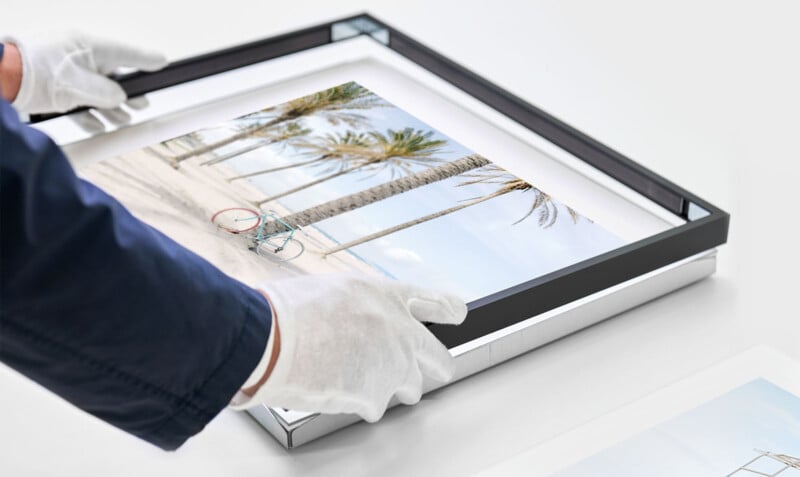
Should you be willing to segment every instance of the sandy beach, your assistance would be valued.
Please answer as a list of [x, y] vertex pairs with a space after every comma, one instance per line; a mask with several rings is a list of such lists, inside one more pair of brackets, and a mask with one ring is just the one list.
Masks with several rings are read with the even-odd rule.
[[[258, 210], [254, 202], [265, 197], [264, 193], [243, 179], [229, 184], [225, 179], [235, 174], [223, 164], [208, 166], [198, 165], [214, 155], [194, 157], [181, 162], [178, 168], [173, 167], [170, 158], [175, 153], [160, 144], [92, 164], [79, 170], [79, 175], [97, 185], [121, 202], [137, 217], [204, 258], [232, 277], [252, 286], [262, 281], [312, 273], [359, 272], [382, 276], [381, 272], [346, 252], [322, 258], [322, 252], [337, 244], [311, 226], [296, 232], [294, 237], [302, 242], [305, 247], [303, 254], [292, 260], [281, 263], [248, 250], [249, 240], [218, 228], [209, 220], [214, 213], [224, 208], [243, 207]], [[274, 202], [268, 205], [281, 216], [291, 212]]]

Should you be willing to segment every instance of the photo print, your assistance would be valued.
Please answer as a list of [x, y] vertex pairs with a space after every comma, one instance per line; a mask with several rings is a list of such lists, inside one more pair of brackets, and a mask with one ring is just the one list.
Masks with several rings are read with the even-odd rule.
[[409, 281], [424, 287], [453, 292], [469, 302], [625, 245], [623, 240], [579, 211], [503, 168], [502, 158], [491, 158], [469, 149], [355, 82], [349, 82], [82, 168], [78, 173], [120, 200], [134, 215], [218, 266], [229, 275], [248, 284], [305, 273], [357, 272]]
[[615, 445], [560, 472], [555, 473], [552, 477], [675, 477], [705, 477], [709, 476], [730, 477], [778, 476], [783, 477], [800, 477], [800, 398], [765, 379], [756, 379], [696, 408], [656, 426], [632, 438]]

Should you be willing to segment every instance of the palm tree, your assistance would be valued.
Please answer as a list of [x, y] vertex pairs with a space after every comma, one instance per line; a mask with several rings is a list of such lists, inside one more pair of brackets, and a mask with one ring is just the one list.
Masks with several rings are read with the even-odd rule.
[[251, 136], [262, 138], [262, 140], [235, 151], [213, 158], [201, 163], [201, 165], [212, 165], [220, 163], [241, 155], [256, 149], [291, 140], [308, 134], [312, 131], [307, 128], [303, 128], [301, 124], [297, 122], [291, 122], [279, 128], [275, 131], [269, 130], [264, 130], [256, 132]]
[[[412, 175], [402, 177], [359, 192], [355, 193], [282, 217], [281, 221], [296, 227], [312, 224], [414, 189], [429, 184], [443, 180], [490, 164], [489, 160], [479, 154], [473, 154], [454, 161], [446, 162], [435, 167], [431, 167]], [[278, 221], [271, 221], [265, 225], [264, 233], [269, 234], [284, 231], [285, 227]]]
[[[462, 187], [480, 183], [485, 184], [500, 184], [498, 192], [502, 192], [500, 195], [515, 191], [525, 192], [533, 190], [536, 196], [529, 211], [521, 218], [511, 225], [516, 225], [531, 216], [537, 209], [539, 213], [539, 225], [545, 228], [552, 226], [556, 221], [558, 216], [558, 209], [550, 196], [521, 179], [509, 173], [505, 169], [493, 164], [483, 168], [475, 173], [463, 174], [462, 177], [473, 179], [461, 183], [456, 186]], [[580, 216], [575, 210], [565, 205], [564, 206], [575, 224]]]
[[[530, 210], [522, 217], [511, 225], [516, 225], [529, 217], [534, 211], [539, 210], [539, 225], [545, 228], [552, 226], [556, 222], [558, 215], [558, 208], [550, 196], [523, 180], [508, 173], [497, 165], [489, 165], [482, 171], [476, 174], [464, 174], [463, 177], [472, 177], [476, 179], [463, 182], [457, 186], [466, 186], [481, 183], [490, 183], [500, 185], [495, 191], [480, 197], [469, 199], [458, 205], [412, 220], [337, 246], [326, 251], [323, 257], [385, 236], [428, 221], [433, 220], [492, 199], [514, 192], [524, 192], [533, 191], [535, 195]], [[573, 209], [566, 207], [574, 223], [580, 217]]]
[[439, 139], [432, 139], [433, 131], [425, 132], [411, 128], [407, 128], [399, 131], [388, 130], [387, 136], [377, 132], [368, 133], [373, 141], [365, 146], [360, 144], [332, 144], [326, 141], [312, 145], [319, 153], [342, 155], [348, 157], [351, 165], [344, 167], [340, 167], [337, 171], [302, 185], [272, 196], [258, 202], [258, 206], [303, 190], [324, 182], [349, 173], [368, 170], [378, 173], [390, 167], [393, 175], [398, 171], [402, 173], [411, 173], [413, 165], [428, 165], [441, 161], [431, 156], [440, 152], [447, 142]]
[[[332, 88], [293, 100], [276, 107], [266, 109], [238, 120], [242, 122], [256, 120], [256, 125], [248, 127], [230, 136], [210, 144], [188, 151], [173, 158], [176, 163], [212, 151], [280, 124], [314, 114], [320, 115], [335, 125], [341, 123], [352, 125], [362, 123], [367, 118], [353, 111], [363, 110], [387, 105], [382, 99], [370, 91], [354, 82], [349, 82]], [[263, 122], [264, 117], [269, 118]]]
[[369, 138], [363, 133], [356, 134], [350, 131], [345, 133], [328, 134], [314, 142], [303, 142], [295, 144], [295, 147], [308, 149], [313, 151], [313, 159], [282, 166], [259, 170], [229, 178], [229, 182], [236, 180], [303, 166], [313, 166], [332, 161], [339, 163], [340, 170], [348, 165], [349, 153], [370, 146]]

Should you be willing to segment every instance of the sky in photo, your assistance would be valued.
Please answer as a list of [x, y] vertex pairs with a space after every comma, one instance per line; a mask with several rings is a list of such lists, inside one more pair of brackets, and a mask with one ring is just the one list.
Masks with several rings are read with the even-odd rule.
[[[729, 392], [722, 396], [599, 453], [554, 475], [554, 477], [693, 477], [726, 476], [759, 455], [754, 449], [800, 457], [800, 398], [763, 379], [758, 379]], [[780, 464], [762, 458], [751, 469], [773, 472], [781, 468]], [[780, 477], [800, 477], [800, 470], [788, 469]], [[736, 475], [757, 475], [745, 472]]]
[[[515, 225], [529, 210], [535, 198], [534, 191], [522, 192], [516, 191], [338, 253], [351, 253], [371, 264], [388, 276], [455, 293], [468, 301], [480, 298], [621, 246], [624, 241], [601, 226], [582, 217], [575, 224], [563, 204], [558, 204], [558, 218], [552, 227], [543, 228], [538, 223], [538, 213]], [[457, 176], [404, 193], [314, 224], [321, 231], [339, 243], [344, 243], [404, 222], [445, 209], [496, 190], [497, 184], [480, 184], [458, 187], [466, 178]], [[447, 144], [435, 158], [450, 161], [463, 157], [473, 152], [400, 109], [389, 105], [356, 112], [368, 117], [368, 125], [355, 128], [343, 124], [333, 125], [323, 118], [311, 116], [301, 120], [316, 136], [352, 130], [356, 132], [398, 130], [411, 128], [434, 132], [434, 138], [446, 140]], [[392, 180], [392, 172], [387, 170], [380, 173], [358, 172], [341, 176], [278, 200], [282, 205], [293, 211], [299, 211]], [[225, 163], [237, 172], [242, 173], [299, 162], [313, 158], [299, 149], [284, 145], [259, 148]], [[274, 194], [311, 181], [326, 174], [324, 166], [295, 168], [247, 179], [266, 193]], [[230, 134], [236, 120], [200, 133], [207, 142]], [[219, 154], [243, 148], [249, 142], [242, 141], [218, 150]], [[422, 171], [426, 166], [417, 166], [413, 172]]]

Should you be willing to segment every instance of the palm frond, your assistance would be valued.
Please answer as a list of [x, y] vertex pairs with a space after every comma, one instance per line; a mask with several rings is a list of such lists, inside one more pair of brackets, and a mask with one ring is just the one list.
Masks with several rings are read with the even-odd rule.
[[548, 228], [553, 225], [556, 221], [558, 216], [558, 209], [556, 205], [548, 200], [539, 209], [539, 217], [538, 224], [544, 228]]
[[365, 110], [389, 105], [381, 98], [353, 81], [329, 89], [289, 101], [280, 106], [280, 115], [287, 118], [297, 118], [314, 114], [322, 114], [327, 120], [337, 124], [341, 122], [354, 125], [363, 123], [367, 117], [353, 113], [343, 112], [348, 111]]
[[573, 222], [573, 223], [577, 224], [578, 221], [581, 216], [578, 212], [571, 208], [567, 206], [565, 206]]
[[[466, 179], [455, 186], [462, 187], [479, 184], [493, 184], [499, 186], [496, 190], [488, 195], [504, 195], [511, 192], [534, 192], [534, 199], [526, 213], [511, 225], [519, 224], [538, 211], [538, 224], [544, 228], [548, 228], [556, 223], [559, 211], [557, 205], [550, 196], [521, 178], [514, 176], [504, 169], [494, 164], [490, 164], [474, 172], [458, 176]], [[581, 216], [572, 209], [565, 206], [575, 224]]]
[[516, 225], [520, 223], [529, 217], [540, 207], [541, 207], [544, 202], [544, 194], [539, 191], [538, 189], [534, 189], [536, 196], [530, 208], [526, 214], [518, 220], [511, 225]]

